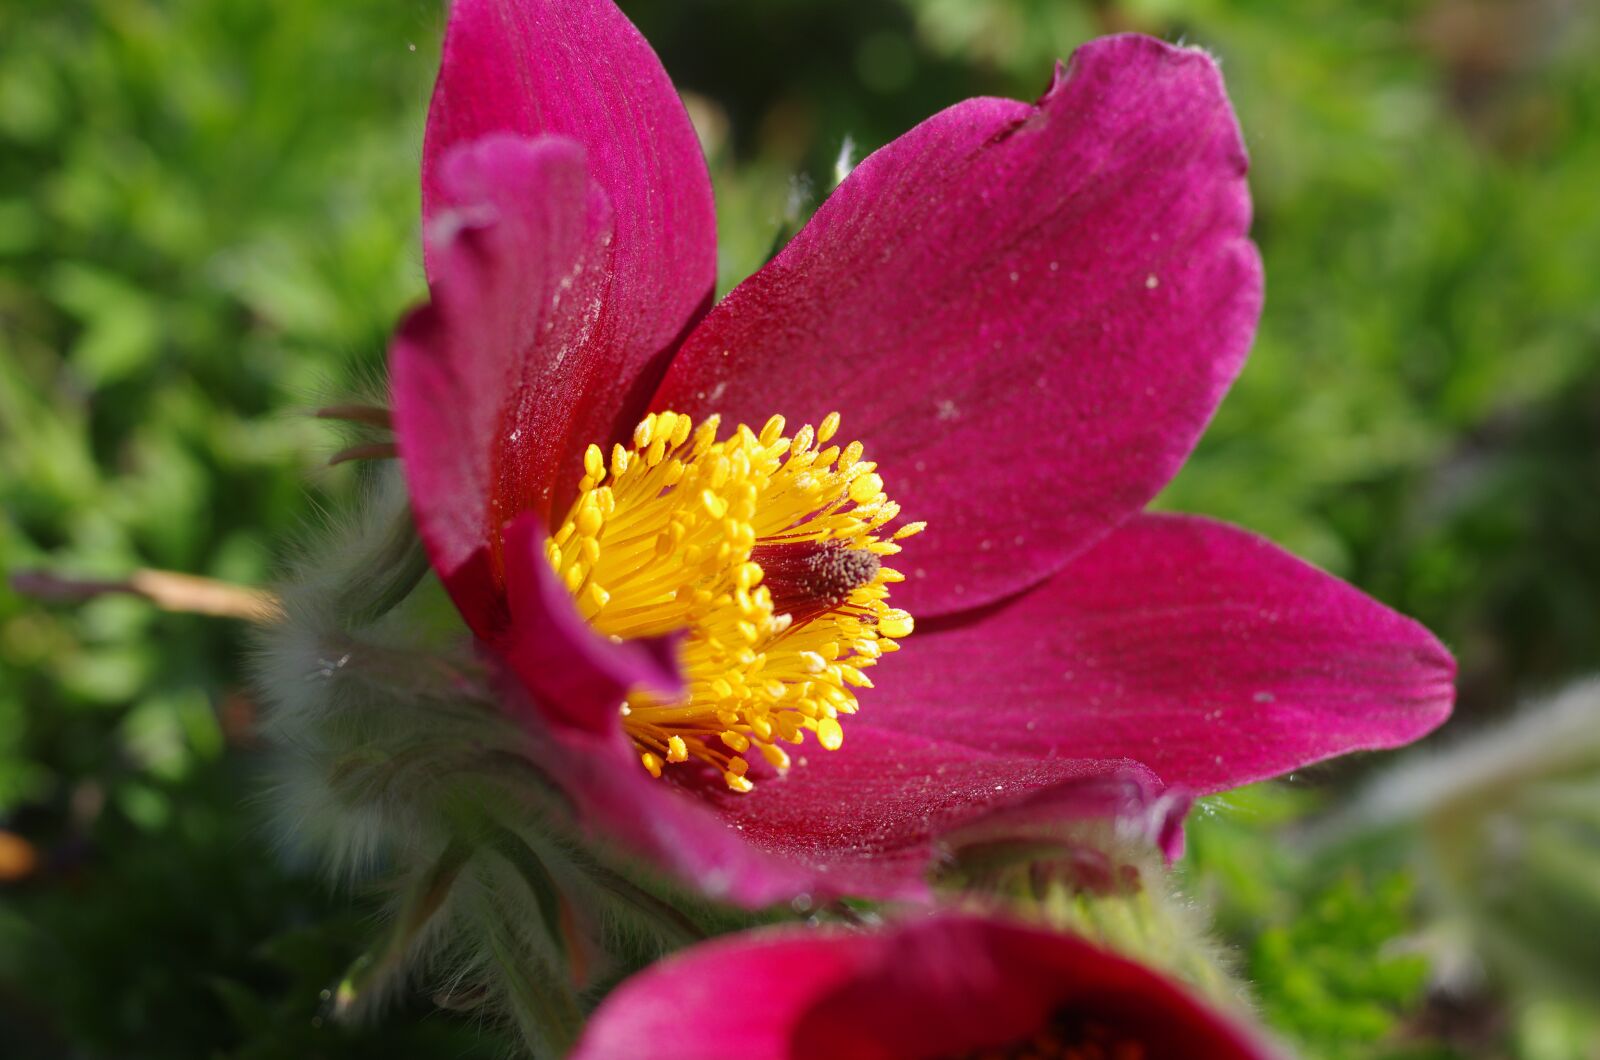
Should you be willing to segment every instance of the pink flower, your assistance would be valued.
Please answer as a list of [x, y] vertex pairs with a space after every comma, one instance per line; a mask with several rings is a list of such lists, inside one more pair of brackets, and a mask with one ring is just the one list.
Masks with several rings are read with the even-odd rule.
[[716, 235], [707, 170], [685, 112], [651, 49], [609, 0], [456, 0], [426, 132], [422, 182], [431, 301], [404, 321], [390, 351], [398, 438], [419, 527], [435, 567], [472, 629], [521, 681], [511, 697], [537, 754], [590, 824], [712, 891], [755, 904], [802, 892], [917, 897], [940, 835], [1022, 804], [1063, 813], [1146, 812], [1160, 830], [1163, 788], [1210, 793], [1358, 749], [1397, 746], [1431, 731], [1451, 709], [1453, 660], [1423, 628], [1246, 532], [1199, 518], [1141, 511], [1182, 463], [1244, 360], [1262, 299], [1240, 135], [1215, 65], [1204, 53], [1130, 35], [1082, 47], [1036, 104], [976, 98], [939, 113], [862, 162], [784, 251], [712, 309]]
[[575, 1060], [600, 1060], [647, 1055], [665, 1060], [725, 1055], [757, 1060], [905, 1060], [957, 1056], [995, 1056], [1263, 1058], [1274, 1055], [1256, 1035], [1197, 1001], [1187, 991], [1148, 969], [1076, 938], [1005, 921], [943, 914], [873, 934], [844, 934], [795, 927], [728, 937], [669, 958], [624, 982], [598, 1009], [573, 1054]]

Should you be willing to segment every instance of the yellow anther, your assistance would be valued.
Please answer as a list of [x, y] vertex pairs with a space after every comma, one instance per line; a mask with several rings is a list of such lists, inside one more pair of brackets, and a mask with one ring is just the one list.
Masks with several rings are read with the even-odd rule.
[[659, 756], [651, 752], [644, 752], [640, 757], [641, 762], [646, 770], [655, 778], [660, 778], [662, 774], [663, 762]]
[[759, 583], [763, 575], [762, 569], [758, 563], [750, 562], [745, 562], [736, 569], [735, 582], [742, 589], [751, 589]]
[[742, 753], [748, 750], [751, 744], [749, 738], [740, 733], [732, 730], [727, 730], [720, 734], [721, 741], [728, 747], [737, 753]]
[[841, 415], [835, 411], [828, 414], [817, 428], [816, 436], [818, 444], [825, 444], [836, 434], [841, 422]]
[[747, 793], [753, 790], [754, 784], [744, 776], [734, 773], [730, 770], [723, 773], [723, 779], [730, 789], [740, 793]]
[[828, 684], [824, 685], [818, 685], [818, 689], [824, 699], [836, 706], [844, 706], [848, 703], [854, 703], [855, 698], [836, 684]]
[[611, 458], [611, 472], [614, 478], [620, 478], [626, 471], [629, 461], [629, 453], [618, 443], [613, 448]]
[[785, 418], [779, 414], [773, 414], [763, 427], [759, 439], [762, 447], [770, 447], [777, 441], [782, 434], [786, 423]]
[[791, 763], [790, 757], [783, 749], [772, 744], [766, 742], [757, 745], [761, 753], [768, 763], [780, 771], [788, 769]]
[[881, 492], [883, 485], [883, 481], [880, 476], [874, 473], [869, 473], [856, 478], [851, 482], [848, 493], [849, 497], [858, 504], [865, 504], [877, 497]]
[[846, 472], [861, 458], [865, 447], [858, 441], [852, 441], [844, 449], [839, 458], [839, 465], [838, 469], [841, 473]]
[[720, 415], [714, 414], [705, 420], [695, 432], [695, 438], [694, 455], [698, 457], [713, 445], [720, 428]]
[[667, 762], [678, 763], [687, 761], [688, 757], [687, 744], [681, 736], [673, 735], [668, 739], [668, 747]]
[[897, 541], [911, 537], [922, 532], [927, 526], [926, 522], [918, 521], [903, 525], [893, 534], [891, 539]]
[[816, 731], [819, 743], [827, 750], [832, 751], [838, 750], [843, 741], [843, 730], [838, 721], [831, 718], [825, 718], [817, 723]]
[[605, 476], [605, 461], [603, 452], [597, 444], [590, 444], [585, 451], [584, 464], [586, 474], [597, 483]]
[[839, 665], [840, 675], [845, 682], [855, 687], [862, 687], [869, 688], [874, 687], [872, 681], [857, 667], [844, 664]]
[[701, 492], [701, 500], [706, 512], [716, 519], [721, 519], [726, 515], [729, 505], [727, 499], [710, 489], [706, 489]]
[[597, 505], [590, 505], [582, 509], [578, 514], [577, 527], [579, 534], [584, 538], [592, 538], [599, 533], [603, 523], [603, 517]]
[[779, 737], [787, 742], [798, 744], [803, 741], [803, 733], [796, 713], [785, 711], [774, 716], [775, 724]]
[[791, 441], [790, 454], [792, 458], [797, 458], [810, 449], [815, 436], [814, 429], [809, 425], [804, 425], [796, 434]]
[[880, 633], [887, 637], [896, 638], [909, 636], [914, 631], [914, 618], [908, 613], [900, 609], [887, 610], [878, 616], [877, 628]]
[[878, 582], [889, 584], [899, 583], [905, 581], [905, 575], [896, 569], [881, 565], [877, 576]]
[[677, 423], [680, 418], [679, 414], [669, 411], [663, 411], [657, 415], [655, 431], [653, 440], [660, 440], [665, 445], [671, 445], [677, 428]]
[[650, 445], [653, 437], [657, 419], [657, 415], [653, 413], [646, 416], [636, 427], [633, 433], [633, 442], [635, 449], [643, 450]]
[[820, 654], [814, 651], [803, 651], [797, 654], [802, 670], [809, 674], [821, 674], [826, 668], [826, 662]]

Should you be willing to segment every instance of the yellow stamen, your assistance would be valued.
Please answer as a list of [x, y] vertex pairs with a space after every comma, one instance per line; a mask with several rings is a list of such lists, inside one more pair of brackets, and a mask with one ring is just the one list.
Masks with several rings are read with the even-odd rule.
[[910, 614], [888, 606], [889, 586], [905, 578], [879, 561], [925, 524], [885, 529], [900, 514], [859, 442], [823, 448], [839, 430], [837, 412], [786, 437], [784, 417], [773, 415], [757, 432], [742, 424], [720, 442], [718, 416], [694, 426], [689, 417], [664, 411], [647, 416], [633, 431], [630, 447], [614, 446], [609, 456], [596, 444], [586, 449], [579, 495], [546, 549], [547, 558], [597, 632], [619, 639], [685, 633], [680, 660], [688, 691], [674, 702], [635, 692], [619, 707], [644, 769], [659, 777], [665, 764], [697, 761], [714, 768], [733, 791], [747, 792], [752, 749], [774, 770], [789, 769], [790, 757], [777, 743], [803, 744], [808, 730], [825, 750], [837, 750], [844, 740], [839, 718], [858, 711], [855, 689], [873, 687], [866, 672], [915, 628]]

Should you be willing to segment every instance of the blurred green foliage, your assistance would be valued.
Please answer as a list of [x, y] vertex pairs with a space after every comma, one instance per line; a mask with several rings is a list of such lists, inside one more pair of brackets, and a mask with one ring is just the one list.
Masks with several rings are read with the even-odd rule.
[[1424, 1007], [1428, 964], [1414, 937], [1417, 908], [1411, 879], [1384, 862], [1335, 864], [1282, 844], [1281, 829], [1304, 815], [1318, 801], [1310, 793], [1281, 786], [1262, 786], [1204, 800], [1190, 830], [1190, 848], [1180, 869], [1184, 881], [1214, 912], [1218, 929], [1234, 943], [1239, 971], [1251, 985], [1262, 1018], [1288, 1040], [1315, 1045], [1316, 1055], [1332, 1058], [1373, 1056], [1418, 1057], [1432, 1054], [1411, 1049], [1404, 1021], [1417, 1016]]
[[[1221, 58], [1247, 137], [1270, 294], [1255, 355], [1199, 451], [1162, 503], [1239, 521], [1342, 573], [1441, 632], [1464, 663], [1462, 725], [1506, 707], [1512, 690], [1549, 683], [1600, 664], [1600, 298], [1600, 16], [1571, 0], [1195, 0], [640, 0], [624, 3], [690, 97], [718, 182], [724, 289], [758, 265], [832, 186], [841, 154], [860, 156], [937, 109], [972, 94], [1036, 95], [1055, 59], [1092, 34], [1133, 28], [1206, 46]], [[416, 226], [419, 137], [443, 16], [436, 1], [64, 0], [0, 7], [0, 562], [106, 576], [152, 565], [260, 584], [301, 529], [350, 500], [360, 473], [319, 466], [339, 438], [303, 413], [323, 398], [373, 386], [390, 323], [422, 291]], [[362, 1037], [317, 1024], [315, 992], [354, 951], [363, 909], [278, 864], [261, 830], [239, 630], [118, 598], [43, 608], [0, 587], [0, 827], [27, 840], [42, 861], [28, 880], [0, 886], [0, 1021], [35, 1055], [353, 1055], [361, 1048], [460, 1056], [494, 1044], [486, 1031], [433, 1018]], [[1358, 1055], [1371, 1046], [1571, 1056], [1567, 1016], [1464, 1036], [1424, 1019], [1421, 971], [1404, 947], [1419, 918], [1404, 877], [1378, 863], [1325, 877], [1274, 839], [1304, 811], [1337, 799], [1349, 773], [1322, 772], [1321, 795], [1250, 795], [1195, 824], [1191, 881], [1219, 906], [1222, 929], [1263, 983], [1263, 1014], [1315, 1055]]]

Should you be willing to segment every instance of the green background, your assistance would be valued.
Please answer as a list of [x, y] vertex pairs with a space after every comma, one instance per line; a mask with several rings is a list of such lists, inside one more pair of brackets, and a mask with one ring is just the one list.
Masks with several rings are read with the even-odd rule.
[[[1132, 28], [1202, 45], [1219, 57], [1246, 134], [1269, 295], [1254, 355], [1196, 456], [1160, 502], [1255, 528], [1425, 622], [1460, 656], [1459, 731], [1480, 726], [1600, 662], [1600, 27], [1594, 6], [1568, 0], [1094, 2], [1056, 0], [643, 0], [624, 4], [693, 101], [718, 185], [723, 289], [751, 271], [825, 195], [847, 139], [859, 157], [937, 109], [971, 95], [1036, 96], [1055, 58], [1094, 34]], [[350, 502], [361, 471], [323, 466], [342, 438], [307, 410], [376, 384], [391, 322], [423, 293], [416, 214], [420, 129], [436, 62], [443, 7], [414, 0], [64, 0], [0, 6], [0, 560], [104, 577], [149, 565], [264, 585], [320, 519]], [[365, 935], [373, 896], [334, 894], [274, 855], [260, 825], [261, 780], [239, 628], [110, 596], [78, 607], [36, 604], [0, 587], [0, 827], [34, 847], [41, 864], [27, 879], [0, 884], [0, 1026], [21, 1056], [497, 1055], [491, 1030], [405, 1006], [378, 1031], [350, 1032], [322, 1022], [318, 998]], [[1565, 997], [1600, 994], [1595, 981], [1546, 983], [1488, 963], [1467, 991], [1445, 989], [1427, 940], [1443, 920], [1412, 857], [1380, 842], [1328, 862], [1278, 839], [1352, 790], [1371, 758], [1209, 804], [1196, 821], [1188, 882], [1210, 904], [1270, 1023], [1311, 1055], [1588, 1057], [1585, 1015]], [[1600, 905], [1593, 857], [1566, 882]]]

